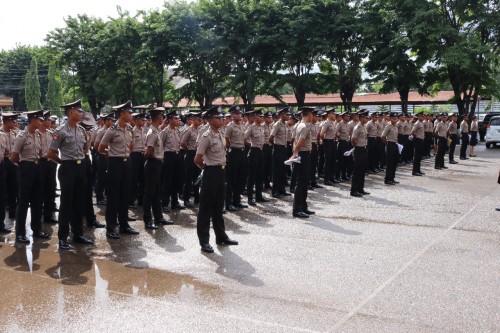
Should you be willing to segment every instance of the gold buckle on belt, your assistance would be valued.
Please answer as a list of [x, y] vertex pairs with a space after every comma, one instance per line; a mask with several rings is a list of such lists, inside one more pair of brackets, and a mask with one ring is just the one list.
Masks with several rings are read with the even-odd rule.
[[225, 165], [221, 165], [221, 169], [224, 170], [225, 169]]
[[76, 164], [78, 164], [78, 165], [82, 163], [82, 161], [80, 160], [76, 160]]
[[124, 157], [123, 162], [127, 162], [127, 160], [129, 159], [125, 158]]

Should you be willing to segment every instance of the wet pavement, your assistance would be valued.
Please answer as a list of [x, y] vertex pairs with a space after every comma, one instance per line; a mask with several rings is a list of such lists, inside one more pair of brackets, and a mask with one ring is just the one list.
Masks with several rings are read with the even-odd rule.
[[[311, 208], [318, 213], [307, 220], [291, 218], [291, 199], [276, 200], [225, 216], [227, 233], [241, 244], [231, 247], [216, 247], [215, 254], [200, 254], [196, 233], [196, 215], [192, 209], [168, 215], [176, 224], [145, 232], [141, 221], [131, 222], [142, 234], [108, 241], [104, 229], [86, 229], [86, 234], [97, 242], [93, 247], [75, 246], [74, 250], [62, 253], [57, 250], [57, 226], [43, 226], [54, 235], [50, 242], [37, 240], [29, 246], [14, 245], [14, 234], [0, 237], [0, 271], [2, 284], [0, 332], [88, 331], [93, 332], [208, 332], [213, 331], [270, 332], [500, 332], [500, 213], [493, 208], [500, 206], [500, 186], [496, 183], [500, 162], [500, 149], [486, 150], [482, 144], [476, 151], [477, 156], [443, 171], [433, 170], [428, 159], [424, 164], [425, 177], [412, 177], [410, 166], [399, 168], [396, 177], [401, 183], [397, 186], [384, 186], [382, 174], [367, 176], [366, 189], [372, 194], [363, 198], [350, 198], [348, 184], [310, 192]], [[96, 207], [102, 221], [104, 212]], [[141, 209], [132, 211], [141, 216]]]

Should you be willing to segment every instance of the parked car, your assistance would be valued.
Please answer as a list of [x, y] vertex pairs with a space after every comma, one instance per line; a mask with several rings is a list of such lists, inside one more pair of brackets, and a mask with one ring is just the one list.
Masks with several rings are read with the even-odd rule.
[[478, 122], [478, 127], [479, 131], [480, 141], [485, 141], [486, 130], [491, 118], [495, 116], [500, 116], [500, 114], [499, 112], [495, 112], [493, 113], [489, 113], [484, 116], [483, 120]]
[[486, 128], [486, 133], [485, 138], [486, 144], [486, 148], [490, 148], [492, 144], [495, 147], [499, 142], [500, 144], [500, 116], [494, 116], [490, 119], [489, 123]]

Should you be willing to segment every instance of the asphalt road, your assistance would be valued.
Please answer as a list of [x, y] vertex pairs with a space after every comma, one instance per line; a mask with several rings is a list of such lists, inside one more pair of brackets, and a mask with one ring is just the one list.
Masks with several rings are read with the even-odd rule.
[[496, 184], [500, 162], [500, 149], [486, 150], [482, 144], [475, 152], [478, 156], [442, 171], [434, 170], [429, 161], [424, 162], [425, 177], [412, 177], [410, 166], [399, 168], [397, 174], [398, 186], [384, 186], [382, 175], [369, 176], [365, 187], [372, 194], [363, 198], [350, 198], [348, 184], [310, 192], [311, 208], [318, 213], [307, 221], [291, 218], [291, 199], [277, 200], [239, 212], [225, 214], [227, 233], [241, 243], [237, 247], [217, 247], [213, 255], [200, 254], [196, 233], [196, 215], [191, 209], [168, 215], [176, 224], [152, 232], [144, 230], [141, 221], [131, 223], [141, 231], [140, 235], [107, 241], [104, 230], [86, 229], [86, 234], [95, 240], [95, 247], [76, 246], [74, 251], [59, 253], [57, 249], [57, 226], [44, 226], [55, 236], [48, 242], [37, 241], [29, 246], [15, 246], [13, 234], [0, 238], [1, 309], [0, 314], [0, 332], [51, 332], [64, 330], [70, 332], [332, 332], [500, 332], [500, 212], [494, 211], [499, 204], [500, 185]]

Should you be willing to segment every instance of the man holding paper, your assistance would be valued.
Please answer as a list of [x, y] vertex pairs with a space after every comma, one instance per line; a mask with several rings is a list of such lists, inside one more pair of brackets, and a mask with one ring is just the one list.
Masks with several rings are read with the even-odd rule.
[[367, 163], [367, 131], [365, 125], [367, 122], [368, 111], [362, 110], [357, 113], [359, 121], [352, 131], [351, 142], [354, 147], [353, 157], [354, 163], [350, 195], [356, 197], [361, 197], [370, 194], [364, 190], [365, 174]]

